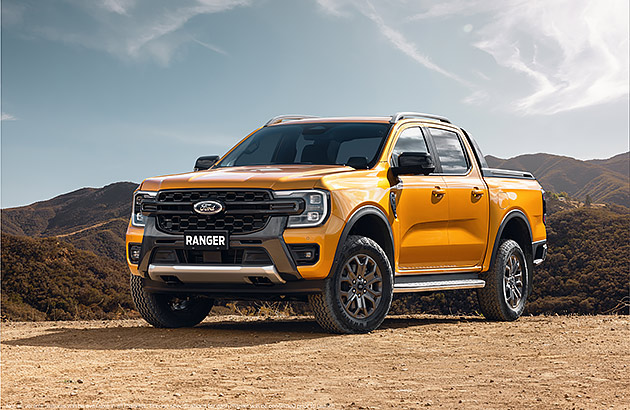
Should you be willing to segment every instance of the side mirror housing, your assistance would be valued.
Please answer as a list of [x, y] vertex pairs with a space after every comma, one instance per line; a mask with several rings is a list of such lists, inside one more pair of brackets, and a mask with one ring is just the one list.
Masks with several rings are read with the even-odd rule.
[[398, 166], [391, 168], [394, 175], [416, 175], [420, 174], [427, 175], [431, 173], [435, 170], [435, 166], [431, 156], [429, 153], [413, 152], [402, 152], [398, 158]]
[[216, 155], [211, 155], [213, 156], [202, 156], [197, 159], [194, 168], [195, 173], [197, 171], [206, 170], [210, 168], [218, 161], [220, 157]]

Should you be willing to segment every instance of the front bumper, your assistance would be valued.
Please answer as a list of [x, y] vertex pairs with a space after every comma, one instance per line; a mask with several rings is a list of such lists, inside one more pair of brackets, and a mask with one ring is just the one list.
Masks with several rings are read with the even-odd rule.
[[206, 284], [232, 283], [237, 284], [281, 284], [302, 279], [290, 250], [282, 236], [286, 226], [287, 216], [272, 216], [264, 229], [250, 234], [234, 235], [230, 236], [229, 245], [230, 249], [263, 249], [269, 256], [271, 263], [258, 266], [254, 265], [195, 264], [179, 263], [167, 264], [154, 262], [155, 252], [167, 250], [180, 251], [184, 249], [184, 235], [168, 234], [157, 230], [155, 217], [149, 216], [146, 221], [142, 238], [140, 257], [137, 267], [138, 274], [153, 281]]
[[274, 265], [264, 266], [215, 265], [150, 264], [148, 268], [148, 275], [152, 280], [159, 281], [190, 283], [237, 283], [260, 284], [281, 284], [286, 282], [279, 274]]

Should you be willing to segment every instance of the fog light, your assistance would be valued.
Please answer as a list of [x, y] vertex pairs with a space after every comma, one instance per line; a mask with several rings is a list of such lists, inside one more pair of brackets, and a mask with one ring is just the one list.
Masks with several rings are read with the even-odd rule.
[[130, 262], [134, 264], [138, 264], [140, 260], [141, 252], [141, 244], [130, 244], [129, 247], [129, 251], [128, 253]]
[[313, 265], [318, 261], [319, 257], [319, 248], [317, 244], [291, 244], [290, 247], [293, 257], [297, 265]]

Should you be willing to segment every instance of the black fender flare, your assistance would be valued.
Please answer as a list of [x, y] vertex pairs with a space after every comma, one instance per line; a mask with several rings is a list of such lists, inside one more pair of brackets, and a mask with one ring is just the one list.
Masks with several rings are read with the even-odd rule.
[[[395, 268], [395, 246], [392, 228], [388, 219], [382, 210], [375, 206], [371, 205], [365, 205], [354, 212], [345, 225], [340, 236], [331, 268], [329, 274], [329, 276], [336, 270], [342, 250], [343, 244], [345, 243], [350, 232], [356, 223], [363, 217], [367, 215], [372, 215], [380, 218], [387, 228], [387, 232], [391, 248], [391, 255], [387, 255], [393, 271]], [[383, 250], [387, 253], [386, 249]]]

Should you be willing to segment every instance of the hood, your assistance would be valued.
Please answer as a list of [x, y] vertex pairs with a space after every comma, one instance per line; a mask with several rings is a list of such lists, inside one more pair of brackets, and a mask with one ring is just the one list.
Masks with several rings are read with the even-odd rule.
[[192, 172], [183, 174], [169, 175], [145, 179], [141, 186], [142, 190], [154, 191], [168, 189], [205, 188], [262, 188], [278, 190], [305, 189], [313, 188], [322, 177], [332, 174], [356, 171], [352, 167], [335, 165], [281, 165], [277, 166], [251, 166], [219, 168], [206, 171]]

